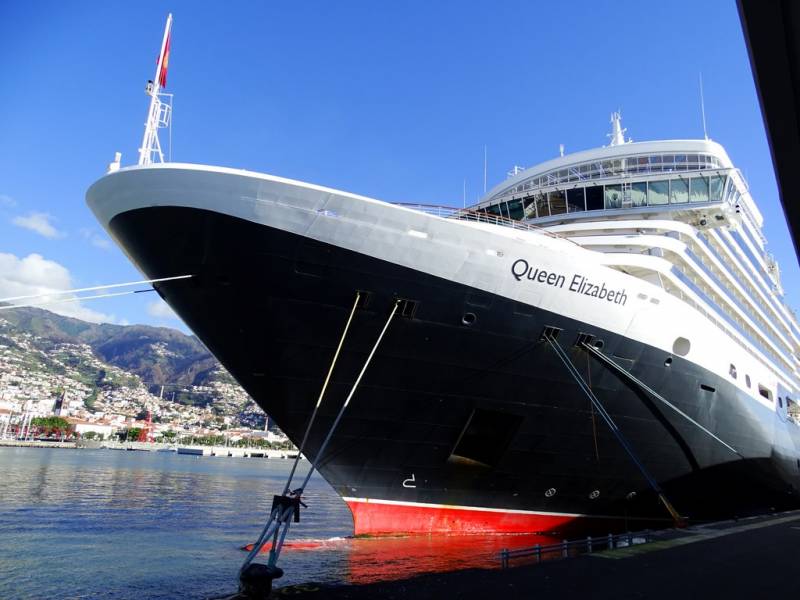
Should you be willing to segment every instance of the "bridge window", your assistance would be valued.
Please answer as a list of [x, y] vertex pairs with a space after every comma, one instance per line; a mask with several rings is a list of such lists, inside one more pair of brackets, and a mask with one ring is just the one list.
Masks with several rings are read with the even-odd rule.
[[648, 183], [648, 205], [662, 205], [668, 203], [669, 183], [667, 180], [660, 180], [658, 181], [652, 181]]
[[621, 185], [609, 185], [605, 187], [605, 208], [610, 209], [622, 208], [622, 194]]
[[591, 187], [587, 187], [585, 193], [587, 210], [602, 210], [604, 207], [603, 186], [593, 186]]
[[566, 196], [564, 191], [559, 190], [548, 193], [550, 206], [550, 215], [556, 215], [566, 213]]
[[640, 182], [631, 184], [630, 197], [632, 206], [634, 207], [645, 206], [647, 197], [647, 183], [643, 182]]
[[690, 189], [689, 196], [691, 202], [707, 202], [709, 198], [709, 188], [708, 181], [705, 177], [699, 176], [701, 177], [694, 177], [690, 179]]
[[670, 181], [670, 203], [684, 203], [688, 201], [688, 181], [683, 179], [674, 179]]
[[525, 218], [536, 218], [536, 208], [535, 201], [533, 197], [528, 197], [523, 200], [524, 210], [524, 214]]
[[518, 220], [523, 219], [523, 215], [522, 200], [512, 200], [507, 203], [508, 215], [511, 219]]
[[538, 217], [543, 217], [550, 216], [550, 212], [547, 198], [546, 194], [541, 193], [536, 195], [536, 206]]
[[724, 187], [725, 177], [721, 175], [715, 175], [711, 177], [709, 183], [709, 200], [718, 202], [722, 200], [722, 191]]
[[585, 203], [585, 193], [583, 187], [567, 190], [567, 198], [568, 212], [578, 212], [586, 210]]

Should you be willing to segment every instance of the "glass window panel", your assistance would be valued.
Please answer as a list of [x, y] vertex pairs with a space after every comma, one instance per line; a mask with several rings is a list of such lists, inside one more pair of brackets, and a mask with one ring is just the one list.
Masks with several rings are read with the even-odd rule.
[[602, 161], [601, 166], [602, 164], [602, 169], [605, 174], [610, 174], [612, 171], [612, 165], [611, 161]]
[[587, 210], [600, 210], [604, 209], [604, 203], [603, 186], [594, 186], [585, 188]]
[[662, 157], [658, 155], [654, 155], [649, 157], [649, 161], [651, 165], [654, 164], [661, 164], [662, 162]]
[[558, 181], [561, 182], [566, 181], [568, 177], [568, 171], [566, 170], [560, 170], [558, 173]]
[[694, 177], [690, 179], [690, 202], [707, 202], [709, 198], [709, 191], [708, 180], [704, 177]]
[[585, 175], [589, 173], [590, 171], [590, 165], [588, 164], [582, 164], [584, 165], [580, 165], [579, 170], [580, 173]]
[[605, 187], [605, 208], [610, 209], [622, 208], [622, 191], [620, 185], [610, 185]]
[[568, 212], [577, 212], [585, 210], [585, 200], [584, 187], [567, 190], [567, 196]]
[[543, 217], [550, 216], [549, 207], [546, 194], [537, 194], [535, 204], [536, 202], [537, 217]]
[[557, 190], [549, 193], [550, 213], [552, 215], [562, 214], [567, 212], [566, 207], [566, 197], [564, 191]]
[[493, 215], [499, 215], [500, 213], [500, 209], [499, 204], [495, 204], [486, 208], [486, 212]]
[[722, 193], [724, 186], [725, 176], [721, 175], [715, 175], [710, 178], [709, 187], [709, 199], [712, 201], [722, 201]]
[[687, 155], [687, 162], [690, 163], [695, 164], [699, 162], [698, 156], [694, 154], [689, 154], [691, 155]]
[[669, 183], [667, 180], [660, 180], [658, 181], [650, 181], [648, 184], [648, 205], [662, 205], [668, 203]]
[[686, 155], [675, 155], [676, 170], [680, 170], [683, 171], [687, 170], [686, 159]]
[[632, 183], [630, 193], [632, 207], [646, 206], [647, 192], [647, 184], [643, 182]]
[[523, 214], [522, 200], [513, 200], [508, 203], [508, 215], [511, 219], [518, 220], [522, 219], [524, 212]]
[[670, 180], [670, 203], [683, 203], [688, 202], [688, 180], [680, 179]]
[[523, 200], [524, 212], [524, 217], [529, 219], [536, 218], [536, 204], [533, 196], [529, 196]]

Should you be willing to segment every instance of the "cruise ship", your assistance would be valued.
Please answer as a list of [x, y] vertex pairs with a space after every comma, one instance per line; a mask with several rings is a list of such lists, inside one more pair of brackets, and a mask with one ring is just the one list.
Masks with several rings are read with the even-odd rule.
[[[713, 519], [800, 506], [800, 327], [783, 300], [778, 265], [766, 250], [761, 215], [742, 175], [719, 143], [705, 139], [629, 143], [614, 113], [610, 144], [515, 171], [470, 208], [412, 206], [386, 202], [318, 185], [237, 169], [160, 161], [161, 149], [147, 132], [139, 165], [121, 168], [118, 159], [87, 192], [87, 202], [101, 224], [142, 272], [154, 280], [191, 274], [153, 287], [298, 446], [332, 365], [329, 384], [303, 451], [353, 511], [355, 535], [499, 532], [562, 532], [614, 527], [625, 520], [643, 523]], [[318, 452], [344, 403], [349, 402], [324, 454]], [[149, 125], [158, 126], [158, 87], [156, 83]]]

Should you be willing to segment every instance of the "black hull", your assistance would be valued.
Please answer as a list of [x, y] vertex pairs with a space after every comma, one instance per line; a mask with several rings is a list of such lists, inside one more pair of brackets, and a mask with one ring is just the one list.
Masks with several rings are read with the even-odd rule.
[[[752, 401], [724, 379], [680, 358], [608, 331], [407, 268], [248, 221], [197, 209], [156, 207], [123, 212], [111, 221], [112, 232], [150, 278], [192, 273], [193, 279], [157, 285], [160, 294], [296, 444], [300, 441], [358, 289], [370, 292], [366, 306], [358, 310], [305, 452], [312, 460], [386, 319], [395, 296], [416, 301], [413, 318], [398, 316], [392, 323], [318, 469], [342, 496], [592, 516], [669, 517], [642, 477], [541, 335], [546, 325], [562, 329], [558, 338], [644, 463], [680, 512], [693, 519], [711, 519], [800, 506], [800, 464], [795, 456], [779, 456], [772, 450], [776, 415]], [[603, 351], [739, 451], [742, 459], [691, 424], [637, 390], [573, 344], [580, 332], [603, 340]], [[468, 312], [475, 322], [463, 324]]]

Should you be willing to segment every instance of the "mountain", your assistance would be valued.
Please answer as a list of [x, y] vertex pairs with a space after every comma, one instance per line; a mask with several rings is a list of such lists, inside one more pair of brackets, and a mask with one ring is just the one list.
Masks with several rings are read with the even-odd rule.
[[14, 329], [31, 334], [39, 340], [37, 347], [46, 352], [52, 345], [60, 343], [88, 343], [99, 359], [139, 376], [149, 386], [172, 385], [202, 385], [208, 382], [210, 374], [221, 366], [196, 337], [187, 335], [171, 328], [133, 325], [94, 324], [77, 319], [63, 316], [38, 308], [26, 307], [1, 312], [0, 316], [11, 324]]
[[96, 391], [85, 401], [87, 408], [92, 408], [96, 397], [100, 403], [104, 393], [113, 397], [113, 390], [121, 388], [148, 390], [152, 396], [164, 395], [164, 400], [201, 408], [208, 407], [217, 415], [233, 417], [237, 423], [252, 426], [263, 426], [263, 413], [196, 337], [169, 328], [138, 325], [94, 324], [34, 307], [24, 307], [0, 311], [0, 346], [12, 353], [13, 361], [24, 367], [26, 372], [65, 377]]

